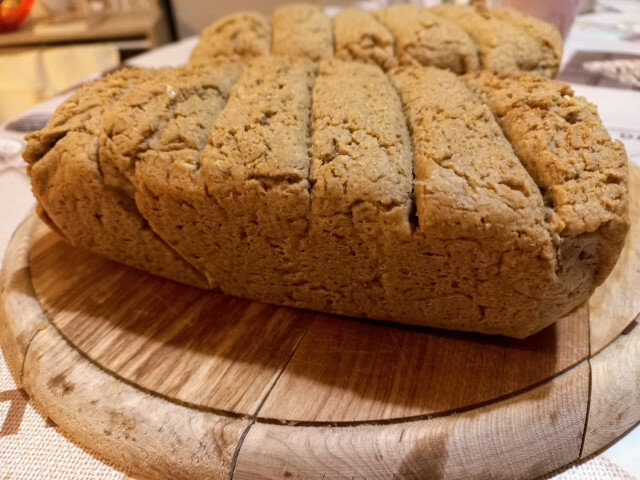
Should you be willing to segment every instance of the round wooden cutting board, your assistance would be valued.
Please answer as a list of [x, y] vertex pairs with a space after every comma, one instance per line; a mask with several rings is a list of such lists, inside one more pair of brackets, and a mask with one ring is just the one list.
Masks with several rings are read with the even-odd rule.
[[[44, 412], [68, 434], [136, 476], [150, 478], [221, 479], [234, 478], [365, 479], [532, 479], [598, 451], [640, 421], [640, 330], [634, 321], [640, 310], [640, 198], [632, 197], [632, 228], [618, 266], [588, 304], [529, 339], [519, 340], [358, 320], [257, 303], [181, 285], [109, 261], [67, 245], [32, 214], [17, 230], [6, 253], [0, 284], [1, 291], [0, 342], [14, 375]], [[640, 172], [634, 167], [631, 177], [632, 192], [640, 192]]]

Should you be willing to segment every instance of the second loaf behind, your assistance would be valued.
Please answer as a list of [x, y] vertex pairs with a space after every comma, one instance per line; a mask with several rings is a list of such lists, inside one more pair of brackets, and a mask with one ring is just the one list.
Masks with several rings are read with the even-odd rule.
[[271, 53], [316, 61], [333, 58], [379, 65], [385, 71], [397, 66], [433, 66], [461, 74], [483, 69], [495, 72], [523, 73], [530, 72], [552, 77], [557, 73], [562, 55], [562, 39], [555, 26], [513, 10], [445, 4], [430, 8], [423, 8], [409, 4], [396, 4], [373, 12], [351, 9], [342, 11], [332, 18], [327, 17], [321, 5], [303, 4], [291, 4], [276, 9], [271, 19], [255, 12], [241, 12], [222, 18], [203, 31], [191, 55], [191, 63], [209, 62], [215, 58], [232, 56], [247, 59]]

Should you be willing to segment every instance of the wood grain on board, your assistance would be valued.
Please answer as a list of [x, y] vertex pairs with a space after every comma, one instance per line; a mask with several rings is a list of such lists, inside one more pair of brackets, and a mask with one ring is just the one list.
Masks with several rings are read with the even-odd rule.
[[120, 381], [89, 362], [68, 344], [50, 324], [35, 336], [27, 353], [23, 376], [24, 388], [36, 404], [64, 431], [74, 439], [115, 462], [137, 477], [152, 479], [180, 478], [198, 480], [227, 479], [237, 442], [251, 420], [218, 415], [187, 408], [143, 392]]
[[591, 353], [595, 354], [612, 342], [640, 312], [640, 168], [630, 164], [630, 211], [631, 227], [627, 237], [627, 241], [616, 266], [603, 285], [599, 287], [589, 301], [590, 311]]
[[31, 233], [34, 227], [40, 220], [33, 214], [22, 222], [14, 234], [6, 250], [0, 275], [0, 342], [5, 359], [19, 387], [22, 366], [27, 349], [32, 338], [47, 323], [47, 319], [35, 295], [30, 277], [29, 262], [29, 254], [32, 243]]
[[[138, 478], [161, 479], [187, 478], [196, 480], [227, 479], [235, 448], [251, 420], [218, 415], [181, 406], [140, 390], [107, 373], [90, 361], [67, 342], [50, 322], [37, 302], [29, 274], [29, 254], [33, 228], [39, 220], [33, 215], [18, 228], [7, 250], [3, 265], [3, 283], [0, 292], [0, 311], [2, 319], [0, 338], [5, 358], [16, 380], [29, 394], [32, 401], [68, 435]], [[16, 355], [6, 355], [13, 350]]]
[[545, 330], [525, 340], [510, 339], [503, 337], [424, 329], [404, 328], [385, 324], [363, 323], [330, 316], [318, 316], [309, 329], [259, 414], [259, 418], [277, 419], [301, 422], [335, 422], [380, 421], [440, 413], [491, 400], [531, 386], [552, 376], [585, 358], [588, 354], [588, 309], [584, 307]]
[[640, 421], [640, 325], [634, 323], [627, 328], [624, 334], [617, 337], [615, 341], [590, 360], [591, 368], [591, 399], [583, 449], [582, 457], [587, 457], [615, 440], [625, 433]]
[[583, 363], [539, 387], [512, 398], [463, 413], [432, 419], [377, 425], [360, 425], [356, 427], [297, 426], [257, 423], [252, 426], [242, 444], [233, 476], [234, 480], [283, 478], [312, 480], [329, 479], [477, 479], [512, 480], [533, 478], [571, 462], [578, 457], [584, 425], [588, 393], [588, 363]]
[[173, 282], [115, 263], [69, 245], [40, 222], [35, 232], [31, 260], [31, 275], [40, 302], [64, 337], [102, 367], [149, 391], [197, 406], [249, 416], [253, 414], [290, 357], [314, 314], [245, 300], [210, 292]]

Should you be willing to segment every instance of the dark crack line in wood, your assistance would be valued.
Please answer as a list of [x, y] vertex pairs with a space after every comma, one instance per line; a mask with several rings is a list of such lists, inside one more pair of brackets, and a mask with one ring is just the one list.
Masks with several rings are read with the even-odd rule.
[[24, 375], [24, 369], [26, 361], [31, 345], [35, 338], [42, 330], [38, 329], [36, 329], [36, 330], [32, 335], [28, 343], [23, 356], [20, 371], [20, 377], [19, 379], [20, 383], [19, 388], [22, 388], [22, 386]]
[[[26, 361], [31, 345], [35, 338], [42, 330], [37, 324], [36, 326], [36, 330], [31, 336], [28, 342], [23, 355], [20, 369], [19, 388], [23, 387], [24, 369]], [[28, 251], [27, 252], [26, 280], [30, 285], [36, 299], [35, 290], [32, 279], [30, 264], [30, 258], [31, 246], [33, 241], [35, 225], [32, 225], [29, 234], [29, 238], [30, 242]], [[30, 217], [27, 217], [27, 219], [23, 220], [10, 238], [9, 245], [13, 241], [16, 234], [24, 224], [28, 221]], [[3, 293], [8, 292], [5, 284], [3, 287]], [[34, 215], [35, 211], [30, 214]]]
[[328, 421], [303, 421], [292, 419], [285, 420], [262, 417], [256, 420], [260, 423], [278, 425], [285, 425], [289, 422], [301, 427], [339, 427], [372, 426], [388, 425], [429, 420], [461, 414], [474, 410], [482, 408], [514, 398], [547, 384], [559, 377], [581, 366], [584, 362], [589, 360], [587, 356], [581, 359], [581, 360], [550, 376], [530, 384], [522, 388], [484, 401], [447, 410], [426, 414], [377, 420], [371, 419], [367, 420], [345, 421], [330, 422]]
[[635, 317], [633, 321], [627, 325], [620, 335], [627, 335], [631, 333], [636, 327], [637, 326], [639, 321], [640, 321], [640, 313], [639, 315]]
[[573, 463], [567, 466], [568, 467], [576, 466], [587, 462], [591, 460], [600, 455], [609, 448], [618, 442], [637, 428], [640, 427], [640, 420], [632, 425], [622, 433], [617, 436], [603, 445], [593, 452], [584, 458], [580, 458]]
[[554, 478], [571, 469], [585, 464], [601, 454], [636, 428], [640, 426], [640, 421], [635, 423], [621, 434], [605, 444], [601, 446], [596, 450], [583, 458], [580, 457], [574, 461], [555, 470], [546, 473], [531, 480], [549, 480], [551, 474], [553, 479]]
[[582, 437], [579, 452], [578, 459], [582, 458], [585, 443], [589, 421], [590, 410], [592, 397], [592, 378], [593, 376], [591, 360], [591, 339], [590, 318], [587, 327], [588, 325], [589, 345], [589, 351], [587, 361], [589, 371], [588, 384], [588, 393], [586, 411]]
[[235, 449], [233, 454], [229, 471], [228, 476], [228, 480], [232, 480], [234, 474], [235, 468], [240, 451], [244, 441], [250, 429], [255, 422], [255, 418], [254, 417], [244, 430], [241, 435]]
[[284, 372], [293, 358], [302, 342], [314, 322], [312, 321], [299, 339], [289, 357], [258, 406], [250, 422], [241, 435], [233, 455], [228, 476], [228, 480], [232, 480], [234, 473], [237, 461], [239, 455], [245, 439], [251, 428], [256, 422], [259, 413], [269, 397]]

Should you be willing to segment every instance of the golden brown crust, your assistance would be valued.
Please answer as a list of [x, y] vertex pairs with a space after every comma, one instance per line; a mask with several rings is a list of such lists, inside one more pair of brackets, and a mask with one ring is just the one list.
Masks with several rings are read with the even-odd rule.
[[313, 294], [315, 308], [336, 312], [348, 312], [352, 315], [391, 319], [395, 313], [385, 287], [385, 273], [391, 268], [383, 252], [386, 243], [382, 238], [389, 223], [400, 223], [405, 229], [409, 228], [408, 214], [411, 202], [412, 180], [412, 164], [409, 134], [399, 97], [386, 77], [378, 67], [342, 61], [321, 62], [312, 94], [310, 160], [311, 206], [308, 242], [300, 253], [303, 263], [311, 266], [309, 291]]
[[[442, 258], [438, 275], [447, 292], [473, 299], [474, 308], [481, 306], [476, 316], [483, 329], [508, 328], [526, 336], [527, 329], [538, 330], [545, 321], [538, 308], [554, 276], [554, 253], [550, 235], [546, 228], [544, 206], [539, 190], [519, 161], [490, 111], [460, 78], [448, 72], [431, 68], [401, 68], [392, 72], [393, 80], [401, 94], [411, 127], [414, 151], [414, 191], [419, 227], [413, 240], [416, 245], [412, 250], [437, 252]], [[491, 291], [485, 292], [479, 278], [491, 285]], [[416, 268], [414, 279], [426, 275]], [[482, 273], [476, 269], [479, 264], [484, 266]]]
[[553, 77], [556, 75], [560, 67], [563, 49], [563, 40], [559, 31], [556, 26], [552, 24], [522, 13], [516, 10], [505, 8], [499, 8], [492, 10], [493, 15], [508, 22], [523, 30], [538, 42], [540, 50], [539, 54], [542, 58], [541, 62], [545, 67], [538, 69], [537, 73]]
[[[60, 108], [48, 128], [31, 136], [27, 155], [35, 193], [48, 216], [70, 241], [126, 263], [189, 283], [181, 272], [195, 272], [182, 257], [206, 275], [209, 285], [227, 293], [273, 303], [354, 316], [522, 337], [536, 332], [585, 301], [614, 265], [628, 229], [627, 164], [621, 143], [611, 141], [592, 106], [561, 84], [529, 73], [518, 77], [480, 72], [461, 77], [433, 67], [398, 67], [385, 74], [379, 66], [333, 59], [316, 63], [288, 57], [260, 56], [243, 65], [228, 61], [145, 72], [86, 88]], [[161, 246], [150, 258], [148, 250], [159, 242]]]
[[[121, 98], [105, 115], [100, 141], [101, 147], [101, 165], [108, 165], [120, 175], [126, 177], [130, 187], [135, 193], [136, 205], [155, 231], [182, 254], [181, 232], [168, 228], [164, 216], [155, 206], [159, 195], [179, 193], [181, 188], [192, 188], [196, 172], [200, 165], [200, 155], [205, 146], [213, 123], [226, 103], [228, 92], [239, 76], [241, 68], [239, 64], [222, 59], [213, 65], [187, 65], [163, 71], [154, 78]], [[195, 256], [191, 254], [187, 259], [206, 274], [206, 270]]]
[[[561, 57], [556, 55], [558, 42], [552, 39], [551, 31], [554, 27], [542, 22], [527, 21], [520, 15], [507, 10], [495, 10], [482, 6], [470, 6], [443, 4], [431, 8], [433, 13], [452, 20], [474, 38], [477, 43], [481, 59], [481, 68], [494, 72], [507, 72], [511, 73], [534, 72], [549, 77], [553, 76], [558, 70]], [[545, 24], [543, 28], [538, 27]]]
[[309, 4], [289, 4], [278, 8], [273, 12], [272, 23], [273, 36], [272, 54], [277, 55], [286, 55], [294, 57], [301, 57], [316, 61], [333, 57], [333, 39], [331, 19], [326, 16], [322, 6]]
[[399, 65], [412, 65], [433, 66], [450, 70], [459, 74], [475, 70], [479, 67], [477, 50], [474, 43], [467, 33], [450, 20], [436, 16], [430, 10], [407, 4], [400, 4], [387, 7], [374, 12], [377, 19], [388, 28], [395, 38], [398, 61]]
[[265, 282], [256, 276], [251, 277], [248, 272], [261, 268], [266, 272], [279, 268], [280, 260], [277, 253], [269, 255], [269, 245], [274, 246], [306, 229], [308, 206], [307, 176], [309, 167], [306, 152], [308, 141], [308, 114], [313, 65], [280, 57], [260, 57], [249, 62], [228, 95], [228, 101], [213, 123], [206, 146], [195, 162], [193, 171], [181, 171], [173, 166], [169, 168], [159, 155], [144, 160], [136, 169], [137, 203], [155, 228], [188, 259], [201, 267], [214, 284], [225, 291], [256, 298], [255, 288], [264, 288]]
[[377, 64], [386, 71], [398, 65], [431, 66], [447, 69], [459, 74], [484, 68], [496, 72], [506, 71], [515, 73], [534, 72], [550, 77], [557, 73], [562, 55], [562, 39], [556, 27], [545, 22], [509, 9], [490, 9], [483, 7], [448, 5], [424, 8], [409, 4], [397, 4], [372, 12], [350, 9], [343, 10], [332, 19], [325, 15], [321, 6], [310, 4], [291, 4], [276, 9], [269, 27], [267, 18], [257, 13], [243, 12], [220, 19], [202, 33], [200, 41], [192, 53], [191, 61], [204, 62], [222, 55], [249, 58], [270, 53], [307, 58], [314, 61], [335, 57], [341, 59]]
[[131, 69], [122, 71], [86, 85], [58, 108], [45, 128], [27, 136], [28, 145], [24, 155], [30, 165], [28, 169], [34, 194], [43, 212], [41, 216], [54, 225], [71, 243], [93, 251], [114, 260], [181, 282], [203, 287], [208, 286], [204, 277], [185, 261], [151, 230], [131, 199], [125, 192], [106, 187], [98, 163], [98, 141], [103, 111], [132, 86], [157, 74], [155, 70]]
[[567, 84], [551, 81], [539, 76], [524, 74], [517, 77], [482, 72], [467, 78], [467, 82], [477, 89], [494, 112], [524, 165], [544, 193], [545, 200], [559, 218], [554, 231], [563, 238], [594, 237], [599, 245], [595, 267], [596, 275], [591, 290], [605, 279], [615, 264], [629, 227], [628, 200], [628, 167], [626, 153], [621, 142], [612, 140], [598, 117], [596, 107], [581, 97], [575, 97]]
[[354, 9], [346, 9], [337, 14], [333, 19], [335, 52], [335, 58], [379, 65], [385, 71], [397, 66], [398, 62], [395, 56], [394, 38], [391, 34], [371, 13]]
[[103, 115], [100, 137], [100, 165], [107, 185], [133, 192], [133, 185], [122, 185], [122, 176], [129, 180], [133, 179], [137, 161], [150, 153], [166, 152], [173, 156], [187, 158], [194, 157], [195, 164], [189, 160], [187, 168], [196, 168], [200, 153], [206, 144], [210, 129], [218, 113], [225, 106], [227, 93], [236, 80], [241, 70], [240, 64], [222, 58], [206, 64], [189, 64], [161, 71], [152, 79], [133, 89], [112, 105]]
[[190, 56], [189, 63], [196, 63], [206, 62], [219, 57], [237, 57], [246, 59], [268, 54], [270, 50], [271, 38], [271, 29], [268, 18], [256, 12], [239, 12], [220, 19], [201, 32], [199, 41]]

